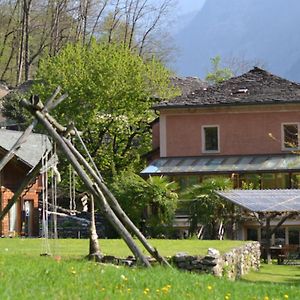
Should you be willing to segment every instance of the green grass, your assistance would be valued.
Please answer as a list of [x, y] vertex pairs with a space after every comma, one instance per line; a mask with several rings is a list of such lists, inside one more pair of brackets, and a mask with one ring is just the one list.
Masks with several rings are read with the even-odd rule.
[[245, 275], [243, 279], [250, 282], [266, 282], [294, 284], [300, 284], [300, 266], [292, 265], [282, 265], [272, 264], [266, 265], [268, 264], [263, 264], [258, 272], [252, 272], [246, 275]]
[[[191, 255], [195, 254], [202, 255], [206, 255], [208, 247], [213, 247], [224, 253], [235, 247], [236, 247], [246, 243], [243, 241], [219, 241], [179, 240], [150, 239], [149, 242], [152, 246], [157, 248], [160, 254], [164, 256], [170, 256], [174, 255], [178, 252], [186, 252]], [[30, 253], [36, 255], [44, 252], [44, 241], [41, 239], [17, 239], [0, 239], [0, 252], [9, 250], [10, 253], [19, 254], [23, 254]], [[87, 255], [89, 244], [87, 240], [81, 239], [61, 239], [57, 240], [49, 240], [50, 248], [52, 252], [61, 256], [80, 257]], [[123, 240], [113, 239], [104, 239], [98, 241], [103, 254], [112, 255], [119, 257], [126, 257], [132, 254]], [[142, 245], [137, 241], [138, 246]], [[144, 250], [145, 255], [149, 254]]]
[[[244, 299], [300, 299], [300, 291], [298, 283], [295, 279], [300, 271], [298, 267], [286, 266], [265, 266], [260, 273], [252, 273], [244, 280], [235, 282], [216, 278], [210, 275], [199, 275], [167, 268], [157, 267], [149, 269], [120, 267], [89, 262], [83, 259], [88, 250], [88, 240], [58, 240], [55, 246], [62, 258], [58, 260], [53, 257], [43, 257], [39, 256], [43, 244], [41, 240], [27, 239], [0, 239], [0, 299], [84, 299], [181, 299]], [[164, 255], [180, 251], [195, 253], [208, 246], [216, 248], [221, 247], [223, 252], [227, 247], [231, 248], [235, 243], [230, 246], [230, 242], [225, 243], [213, 241], [179, 241], [151, 240], [152, 245], [159, 247], [160, 251]], [[126, 256], [126, 247], [121, 240], [101, 240], [100, 244], [107, 254], [117, 254], [121, 256]], [[287, 267], [289, 271], [282, 271], [281, 278], [293, 271], [293, 275], [283, 283], [267, 283], [268, 273], [276, 273], [279, 267]], [[257, 277], [264, 278], [263, 282], [249, 282]]]

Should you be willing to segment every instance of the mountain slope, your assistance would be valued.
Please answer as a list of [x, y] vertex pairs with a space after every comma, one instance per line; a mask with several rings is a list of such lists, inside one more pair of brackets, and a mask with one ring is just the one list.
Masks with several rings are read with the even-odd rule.
[[210, 58], [220, 54], [223, 61], [233, 58], [239, 58], [251, 61], [257, 61], [270, 71], [293, 80], [300, 81], [300, 74], [299, 70], [300, 60], [300, 20], [299, 16], [300, 6], [300, 1], [296, 0], [229, 0], [225, 1], [217, 0], [208, 0], [205, 4], [202, 9], [188, 25], [175, 37], [180, 51], [178, 60], [174, 67], [180, 75], [197, 75], [203, 77], [208, 71], [210, 67]]

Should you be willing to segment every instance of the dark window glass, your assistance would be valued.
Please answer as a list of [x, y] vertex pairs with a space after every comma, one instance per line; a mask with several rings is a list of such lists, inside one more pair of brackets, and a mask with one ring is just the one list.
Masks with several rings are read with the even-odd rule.
[[205, 151], [217, 151], [219, 150], [218, 139], [218, 127], [206, 127], [204, 128], [204, 132], [205, 142], [204, 140], [205, 145], [204, 147]]
[[295, 229], [290, 229], [289, 232], [289, 244], [299, 245], [299, 230]]
[[247, 228], [247, 240], [257, 241], [258, 239], [258, 232], [256, 228]]
[[287, 148], [298, 148], [298, 125], [296, 124], [285, 124], [284, 127], [284, 147]]
[[262, 174], [261, 181], [262, 190], [263, 189], [275, 189], [276, 187], [276, 175], [274, 174], [268, 173], [264, 173], [266, 174]]
[[285, 243], [285, 228], [281, 227], [279, 228], [277, 228], [275, 232], [275, 245], [284, 245]]

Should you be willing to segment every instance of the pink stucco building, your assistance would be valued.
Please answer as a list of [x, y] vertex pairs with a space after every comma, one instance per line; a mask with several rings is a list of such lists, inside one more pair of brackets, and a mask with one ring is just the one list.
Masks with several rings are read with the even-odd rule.
[[[243, 183], [253, 183], [256, 189], [287, 189], [300, 187], [300, 155], [296, 152], [300, 151], [300, 85], [271, 74], [259, 68], [254, 68], [246, 74], [236, 77], [217, 85], [199, 89], [187, 95], [183, 95], [169, 101], [161, 102], [154, 107], [160, 114], [159, 121], [153, 123], [153, 145], [159, 155], [140, 174], [145, 175], [166, 175], [179, 182], [183, 188], [190, 184], [200, 182], [206, 177], [219, 175], [228, 176], [233, 179], [235, 187], [240, 188]], [[295, 240], [299, 245], [299, 229], [293, 227], [294, 222], [284, 224], [297, 231]], [[249, 238], [250, 231], [246, 229], [241, 233], [241, 238]]]

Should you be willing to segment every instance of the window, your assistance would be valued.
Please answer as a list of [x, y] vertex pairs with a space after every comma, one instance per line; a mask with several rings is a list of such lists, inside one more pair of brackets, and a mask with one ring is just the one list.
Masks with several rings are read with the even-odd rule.
[[299, 229], [294, 228], [290, 228], [292, 229], [289, 229], [289, 244], [299, 245], [299, 240], [300, 242], [299, 235]]
[[299, 124], [297, 123], [288, 123], [286, 124], [282, 124], [282, 138], [283, 146], [282, 144], [283, 150], [285, 150], [299, 149], [299, 134], [298, 136]]
[[258, 241], [258, 232], [257, 228], [247, 228], [247, 240], [256, 241]]
[[219, 152], [219, 127], [214, 125], [209, 125], [211, 126], [203, 126], [202, 129], [202, 151], [205, 152]]

